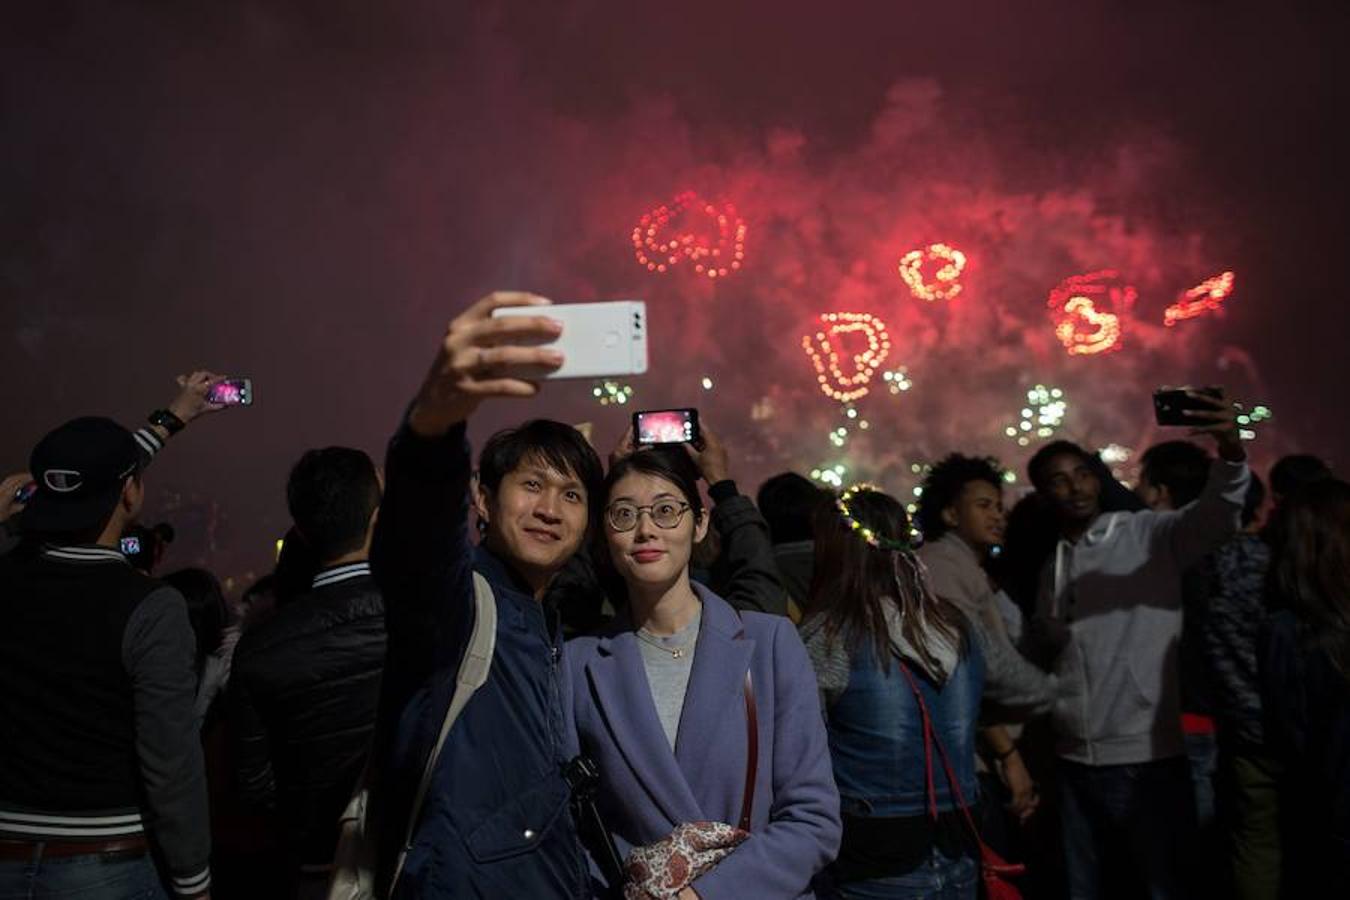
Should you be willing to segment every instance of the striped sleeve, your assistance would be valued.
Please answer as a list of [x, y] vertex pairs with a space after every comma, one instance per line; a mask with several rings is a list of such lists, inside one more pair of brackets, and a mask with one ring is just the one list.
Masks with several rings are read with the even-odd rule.
[[140, 453], [142, 466], [148, 465], [163, 447], [165, 443], [153, 429], [146, 427], [140, 427], [133, 434]]
[[191, 876], [172, 876], [171, 883], [175, 895], [179, 897], [194, 897], [205, 893], [209, 890], [211, 882], [209, 867], [203, 867], [199, 872]]
[[195, 689], [194, 657], [195, 642], [182, 595], [164, 586], [142, 600], [127, 623], [123, 644], [124, 665], [131, 679], [135, 706], [137, 751], [145, 800], [145, 828], [162, 855], [176, 894], [185, 898], [202, 894], [209, 888], [210, 833], [203, 754], [194, 711]]

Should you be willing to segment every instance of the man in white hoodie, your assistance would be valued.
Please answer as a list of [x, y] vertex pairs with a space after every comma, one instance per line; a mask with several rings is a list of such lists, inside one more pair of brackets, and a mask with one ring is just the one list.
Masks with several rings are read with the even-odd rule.
[[1068, 442], [1055, 442], [1041, 449], [1028, 464], [1032, 483], [1056, 513], [1061, 538], [1042, 575], [1034, 632], [1059, 650], [1054, 667], [1061, 679], [1080, 686], [1073, 696], [1059, 702], [1052, 714], [1061, 779], [1063, 832], [1071, 900], [1094, 900], [1102, 895], [1102, 864], [1111, 853], [1124, 856], [1122, 869], [1143, 880], [1149, 900], [1170, 900], [1186, 896], [1179, 854], [1196, 816], [1181, 722], [1178, 654], [1182, 622], [1181, 573], [1236, 532], [1249, 476], [1232, 406], [1226, 399], [1193, 392], [1192, 433], [1212, 436], [1219, 452], [1200, 497], [1178, 511], [1101, 512], [1101, 484], [1086, 450]]

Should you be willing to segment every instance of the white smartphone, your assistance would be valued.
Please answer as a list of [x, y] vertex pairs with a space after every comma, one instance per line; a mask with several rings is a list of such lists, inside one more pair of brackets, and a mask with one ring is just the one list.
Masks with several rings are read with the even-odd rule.
[[588, 378], [642, 374], [647, 370], [647, 334], [645, 302], [636, 300], [500, 308], [493, 311], [493, 316], [546, 316], [562, 322], [564, 328], [558, 339], [542, 345], [562, 352], [564, 359], [560, 368], [544, 376], [549, 379]]

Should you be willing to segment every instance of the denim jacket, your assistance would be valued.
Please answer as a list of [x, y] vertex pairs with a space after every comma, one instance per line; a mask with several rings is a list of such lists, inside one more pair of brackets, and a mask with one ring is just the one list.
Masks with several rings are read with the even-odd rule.
[[[802, 627], [824, 696], [829, 744], [843, 814], [862, 817], [895, 817], [921, 815], [927, 812], [926, 773], [922, 716], [910, 686], [894, 656], [883, 669], [870, 640], [848, 649], [842, 639], [829, 640], [823, 629], [808, 621]], [[979, 793], [975, 772], [975, 742], [985, 666], [981, 642], [972, 639], [947, 680], [939, 687], [915, 664], [908, 664], [931, 715], [935, 732], [945, 748], [966, 803], [975, 804]], [[949, 811], [958, 808], [935, 746], [932, 761], [938, 811]]]

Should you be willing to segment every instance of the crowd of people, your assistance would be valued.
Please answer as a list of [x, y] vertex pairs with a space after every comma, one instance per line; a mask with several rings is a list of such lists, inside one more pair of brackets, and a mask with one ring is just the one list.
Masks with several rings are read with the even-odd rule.
[[[695, 443], [638, 445], [630, 431], [605, 461], [574, 426], [537, 418], [491, 436], [474, 461], [466, 429], [479, 408], [546, 392], [536, 374], [561, 364], [545, 299], [497, 292], [468, 307], [452, 323], [380, 466], [357, 448], [310, 449], [291, 468], [285, 495], [292, 523], [272, 572], [232, 599], [204, 568], [159, 573], [171, 529], [139, 523], [150, 464], [177, 432], [213, 412], [210, 371], [180, 377], [177, 397], [134, 431], [105, 418], [72, 419], [38, 440], [25, 471], [0, 482], [0, 898], [95, 897], [793, 898], [1052, 898], [1315, 897], [1350, 871], [1350, 487], [1314, 456], [1284, 457], [1263, 481], [1249, 470], [1232, 403], [1193, 391], [1189, 435], [1148, 449], [1132, 492], [1091, 451], [1063, 440], [1041, 446], [1027, 465], [1032, 491], [1005, 512], [1005, 474], [994, 460], [953, 452], [928, 470], [916, 514], [876, 484], [832, 492], [793, 472], [769, 477], [751, 499], [733, 479], [735, 455], [706, 423]], [[534, 316], [492, 317], [503, 306], [534, 306]]]

